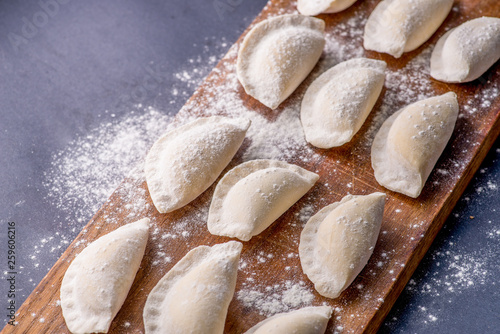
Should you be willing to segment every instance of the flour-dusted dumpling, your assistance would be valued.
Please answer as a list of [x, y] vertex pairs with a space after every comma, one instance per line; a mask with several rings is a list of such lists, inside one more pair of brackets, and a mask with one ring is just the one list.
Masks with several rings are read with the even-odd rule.
[[332, 314], [332, 308], [328, 306], [319, 306], [317, 307], [307, 307], [290, 312], [277, 314], [262, 321], [244, 333], [246, 334], [321, 334], [325, 333], [328, 322]]
[[208, 222], [208, 228], [211, 234], [240, 238], [238, 239], [247, 241], [267, 228], [308, 191], [309, 191], [318, 179], [318, 175], [295, 165], [275, 160], [252, 160], [235, 167], [222, 178], [216, 187], [209, 211]]
[[247, 93], [271, 109], [276, 109], [298, 86], [307, 76], [320, 58], [325, 42], [323, 33], [325, 25], [324, 21], [319, 19], [301, 15], [284, 15], [265, 20], [259, 23], [248, 33], [240, 46], [237, 63], [237, 77]]
[[60, 290], [60, 296], [62, 312], [67, 326], [71, 333], [107, 333], [111, 322], [118, 312], [126, 298], [140, 265], [145, 250], [148, 237], [149, 219], [145, 218], [135, 222], [121, 227], [101, 237], [89, 245], [72, 261], [63, 278]]
[[301, 112], [301, 120], [306, 140], [313, 145], [320, 148], [328, 148], [340, 146], [351, 140], [362, 125], [375, 104], [384, 85], [386, 62], [364, 58], [357, 58], [340, 63], [319, 76], [308, 88], [302, 101]]
[[452, 8], [453, 0], [384, 0], [377, 5], [369, 17], [365, 26], [364, 39], [364, 45], [365, 49], [386, 53], [398, 58], [405, 52], [413, 51], [420, 46], [430, 38], [446, 18]]
[[184, 206], [196, 198], [212, 184], [228, 164], [241, 145], [251, 121], [244, 119], [235, 119], [219, 116], [212, 116], [195, 120], [187, 124], [168, 132], [155, 142], [147, 155], [145, 165], [145, 172], [147, 184], [153, 202], [159, 213], [167, 213]]
[[455, 93], [450, 92], [443, 95], [422, 100], [405, 107], [394, 114], [385, 121], [374, 139], [371, 150], [372, 164], [376, 180], [383, 186], [389, 189], [409, 196], [414, 198], [418, 197], [429, 175], [451, 137], [458, 115], [458, 101]]
[[446, 82], [468, 82], [477, 79], [500, 58], [500, 18], [488, 17], [481, 17], [464, 23], [457, 27], [449, 31], [440, 38], [433, 51], [431, 58], [431, 76], [438, 80]]
[[341, 201], [329, 205], [321, 210], [308, 220], [300, 236], [299, 255], [303, 271], [314, 284], [317, 291], [325, 297], [336, 298], [351, 284], [367, 263], [374, 249], [381, 226], [385, 202], [385, 193], [374, 193], [366, 196], [360, 196], [347, 195]]
[[314, 16], [323, 13], [336, 13], [342, 11], [346, 9], [356, 2], [356, 0], [298, 0], [297, 4], [297, 8], [300, 13], [304, 15]]
[[165, 333], [176, 334], [219, 334], [223, 333], [227, 311], [235, 290], [238, 267], [242, 244], [238, 242], [232, 241], [227, 243], [215, 245], [211, 247], [205, 246], [200, 246], [187, 253], [156, 285], [147, 298], [143, 313], [144, 325], [146, 334], [161, 334]]

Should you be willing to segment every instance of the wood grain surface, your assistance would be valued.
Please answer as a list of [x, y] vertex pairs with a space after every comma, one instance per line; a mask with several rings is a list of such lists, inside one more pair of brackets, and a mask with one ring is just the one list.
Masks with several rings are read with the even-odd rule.
[[[263, 233], [244, 243], [235, 296], [230, 305], [224, 333], [242, 333], [267, 316], [260, 308], [246, 304], [236, 294], [251, 289], [267, 294], [266, 286], [286, 288], [287, 284], [297, 285], [313, 294], [312, 305], [328, 304], [335, 308], [326, 333], [372, 333], [376, 331], [391, 308], [500, 132], [500, 101], [496, 84], [500, 77], [500, 67], [497, 62], [482, 78], [467, 84], [446, 84], [430, 79], [424, 90], [421, 80], [405, 81], [406, 91], [414, 91], [414, 101], [420, 94], [437, 95], [451, 90], [457, 93], [461, 108], [454, 134], [420, 196], [416, 199], [386, 190], [375, 182], [370, 160], [370, 144], [381, 121], [405, 104], [396, 99], [389, 110], [384, 110], [384, 101], [389, 99], [394, 88], [386, 85], [374, 109], [363, 127], [351, 142], [339, 148], [323, 150], [304, 145], [307, 149], [292, 150], [283, 159], [318, 173], [321, 177], [315, 187]], [[68, 333], [59, 304], [59, 288], [66, 269], [77, 254], [90, 242], [122, 225], [148, 216], [153, 222], [145, 255], [127, 299], [112, 324], [110, 333], [144, 333], [142, 311], [148, 294], [162, 276], [191, 249], [199, 245], [214, 245], [231, 239], [211, 235], [206, 228], [206, 217], [214, 185], [189, 205], [170, 214], [159, 214], [150, 201], [145, 180], [139, 178], [125, 180], [77, 237], [18, 311], [16, 327], [6, 326], [1, 333]], [[325, 298], [315, 292], [312, 284], [302, 272], [298, 255], [298, 242], [303, 223], [301, 218], [309, 207], [309, 215], [348, 194], [366, 194], [381, 190], [388, 195], [380, 237], [369, 263], [350, 287], [336, 300]], [[454, 8], [436, 34], [423, 46], [399, 59], [362, 49], [362, 38], [341, 34], [340, 26], [362, 31], [366, 18], [379, 1], [375, 0], [361, 0], [342, 13], [318, 16], [327, 22], [327, 38], [334, 36], [341, 50], [359, 50], [365, 56], [386, 61], [394, 79], [421, 69], [410, 64], [428, 51], [446, 30], [470, 19], [486, 15], [500, 17], [500, 7], [497, 0], [455, 0]], [[213, 88], [223, 84], [234, 71], [237, 47], [241, 38], [178, 114], [177, 120], [204, 116], [220, 91]], [[271, 122], [299, 99], [312, 79], [308, 78], [278, 110], [273, 112], [245, 94], [241, 87], [237, 87], [237, 96], [247, 108], [258, 113]], [[287, 0], [271, 0], [252, 24], [274, 15], [295, 12], [294, 2]], [[251, 144], [247, 138], [242, 147], [224, 173], [244, 160], [245, 149]], [[291, 310], [302, 305], [290, 305]], [[421, 72], [418, 77], [429, 75]]]

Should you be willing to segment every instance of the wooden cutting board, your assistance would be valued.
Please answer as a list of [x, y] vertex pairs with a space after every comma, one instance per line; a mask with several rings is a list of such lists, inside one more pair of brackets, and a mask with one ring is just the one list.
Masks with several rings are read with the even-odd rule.
[[[492, 145], [500, 131], [500, 100], [498, 88], [500, 67], [498, 63], [481, 78], [471, 83], [459, 85], [441, 83], [428, 78], [428, 59], [433, 45], [446, 30], [470, 19], [482, 16], [500, 16], [500, 7], [497, 0], [456, 0], [454, 8], [443, 25], [425, 45], [399, 59], [374, 52], [362, 51], [362, 30], [367, 17], [379, 1], [373, 0], [359, 0], [355, 5], [342, 13], [318, 16], [327, 22], [327, 47], [318, 67], [278, 111], [271, 111], [250, 97], [236, 84], [232, 92], [241, 105], [266, 119], [269, 124], [275, 123], [282, 113], [295, 112], [306, 87], [324, 68], [330, 52], [340, 61], [358, 55], [387, 61], [390, 74], [380, 99], [363, 127], [351, 142], [339, 148], [327, 150], [315, 149], [304, 142], [288, 149], [281, 159], [319, 173], [320, 179], [314, 188], [262, 234], [244, 243], [235, 296], [230, 304], [225, 333], [242, 333], [277, 310], [294, 309], [304, 305], [330, 305], [335, 308], [327, 333], [339, 332], [346, 333], [376, 332]], [[205, 221], [214, 185], [189, 205], [170, 214], [159, 214], [151, 203], [144, 179], [140, 178], [125, 180], [77, 237], [18, 311], [16, 327], [6, 326], [1, 333], [68, 333], [59, 304], [59, 290], [62, 278], [70, 262], [90, 242], [122, 225], [147, 217], [151, 218], [152, 226], [145, 256], [126, 301], [111, 326], [110, 333], [143, 333], [142, 311], [148, 294], [162, 276], [191, 249], [199, 245], [214, 245], [231, 239], [213, 236], [207, 230]], [[333, 300], [322, 297], [314, 291], [313, 285], [302, 272], [298, 255], [298, 240], [305, 220], [326, 205], [339, 200], [347, 194], [365, 194], [381, 190], [388, 195], [382, 229], [376, 248], [367, 266], [351, 286], [337, 299]], [[419, 198], [414, 199], [386, 190], [375, 182], [370, 161], [370, 144], [376, 131], [384, 119], [401, 107], [422, 97], [442, 94], [450, 90], [457, 93], [461, 108], [454, 134]], [[240, 39], [179, 113], [177, 122], [214, 113], [214, 102], [227, 100], [224, 90], [215, 89], [234, 79], [237, 46]], [[295, 12], [295, 2], [288, 0], [271, 0], [252, 24], [271, 16]], [[224, 173], [244, 160], [246, 150], [254, 144], [249, 137]], [[220, 114], [234, 115], [221, 107]]]

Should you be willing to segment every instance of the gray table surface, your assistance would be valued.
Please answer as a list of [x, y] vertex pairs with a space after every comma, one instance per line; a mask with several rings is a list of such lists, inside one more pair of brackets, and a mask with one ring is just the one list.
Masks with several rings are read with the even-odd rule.
[[[188, 81], [178, 78], [179, 69], [186, 68], [201, 78], [208, 73], [193, 71], [194, 67], [204, 61], [212, 62], [226, 51], [265, 5], [266, 0], [163, 0], [119, 0], [97, 1], [43, 0], [39, 1], [1, 1], [0, 6], [0, 243], [1, 270], [0, 299], [1, 318], [6, 322], [9, 291], [7, 253], [7, 222], [15, 222], [16, 234], [15, 301], [18, 308], [63, 252], [66, 244], [61, 241], [73, 239], [92, 216], [89, 203], [56, 203], [47, 184], [46, 176], [55, 168], [54, 157], [75, 147], [75, 141], [88, 135], [104, 123], [127, 117], [138, 103], [155, 108], [165, 114], [175, 114], [195, 88], [193, 77]], [[500, 276], [500, 219], [497, 212], [500, 205], [497, 186], [500, 173], [500, 142], [497, 141], [416, 272], [381, 328], [380, 333], [500, 333], [500, 295], [497, 283]], [[156, 85], [144, 86], [151, 66], [162, 74]], [[172, 87], [178, 85], [184, 94], [172, 99]]]

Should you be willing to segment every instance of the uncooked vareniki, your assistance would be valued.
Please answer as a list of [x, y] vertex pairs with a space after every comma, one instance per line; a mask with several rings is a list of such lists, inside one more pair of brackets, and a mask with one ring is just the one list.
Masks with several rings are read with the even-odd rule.
[[314, 16], [323, 13], [336, 13], [342, 11], [346, 9], [356, 2], [356, 0], [298, 0], [297, 4], [297, 8], [300, 13], [304, 15]]
[[301, 110], [301, 121], [304, 131], [306, 140], [313, 145], [320, 148], [328, 148], [340, 146], [351, 140], [362, 125], [377, 101], [384, 84], [386, 63], [382, 61], [364, 58], [357, 58], [340, 63], [319, 76], [308, 88], [302, 101]]
[[239, 238], [241, 240], [248, 241], [254, 236], [260, 233], [269, 226], [306, 193], [315, 183], [319, 179], [318, 175], [295, 165], [275, 160], [252, 160], [237, 166], [228, 172], [217, 184], [209, 211], [208, 222], [208, 229], [212, 234]]
[[366, 196], [359, 196], [347, 195], [341, 201], [329, 205], [321, 210], [308, 220], [301, 234], [299, 248], [299, 254], [303, 271], [314, 284], [317, 291], [325, 297], [336, 298], [350, 285], [368, 262], [377, 241], [382, 221], [385, 202], [385, 193], [374, 193]]
[[168, 132], [155, 142], [147, 155], [145, 163], [145, 172], [147, 184], [153, 202], [159, 213], [165, 213], [173, 211], [187, 204], [196, 198], [212, 184], [234, 156], [244, 140], [250, 121], [245, 119], [235, 119], [219, 116], [198, 119]]
[[271, 109], [276, 109], [298, 86], [307, 76], [320, 58], [325, 42], [323, 34], [325, 25], [324, 21], [319, 19], [301, 15], [284, 15], [271, 18], [258, 23], [246, 36], [240, 47], [237, 62], [237, 77], [247, 93]]
[[233, 296], [235, 288], [240, 254], [243, 244], [233, 241], [222, 244], [218, 244], [211, 247], [205, 246], [200, 246], [187, 253], [156, 285], [147, 298], [143, 313], [144, 325], [146, 334], [161, 334], [165, 333], [176, 334], [219, 334], [223, 333], [228, 307]]
[[500, 58], [500, 18], [488, 17], [481, 17], [464, 23], [457, 27], [449, 31], [440, 38], [433, 51], [431, 58], [431, 68], [430, 72], [431, 76], [438, 80], [446, 82], [468, 82], [478, 78]]
[[332, 308], [328, 306], [319, 306], [317, 307], [307, 307], [289, 312], [277, 314], [262, 321], [248, 330], [245, 334], [322, 334], [325, 332], [327, 325], [332, 313]]
[[145, 249], [148, 238], [148, 229], [149, 219], [145, 218], [133, 223], [121, 227], [101, 237], [89, 245], [72, 261], [63, 278], [60, 290], [61, 308], [67, 326], [71, 333], [107, 333], [111, 322], [118, 312], [126, 298], [140, 265]]
[[384, 0], [378, 4], [369, 17], [365, 26], [364, 39], [364, 45], [365, 49], [386, 53], [398, 58], [405, 52], [413, 51], [420, 46], [432, 36], [448, 15], [453, 5], [453, 0]]
[[371, 150], [372, 164], [376, 180], [383, 186], [389, 189], [409, 196], [414, 198], [418, 197], [427, 179], [448, 142], [452, 134], [459, 111], [456, 93], [450, 92], [443, 95], [430, 98], [419, 101], [403, 108], [388, 118], [383, 124], [374, 139]]

